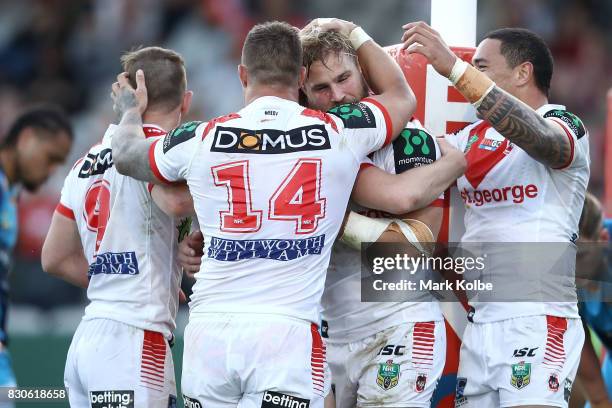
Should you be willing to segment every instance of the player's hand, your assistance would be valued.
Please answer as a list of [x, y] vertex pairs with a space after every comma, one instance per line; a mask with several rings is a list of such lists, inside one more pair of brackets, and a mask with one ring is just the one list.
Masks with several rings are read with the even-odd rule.
[[595, 402], [591, 402], [591, 408], [612, 408], [612, 402], [609, 400], [605, 400], [607, 401]]
[[127, 72], [123, 72], [117, 76], [117, 82], [113, 83], [111, 96], [114, 102], [113, 109], [121, 118], [124, 113], [132, 109], [137, 109], [141, 116], [146, 109], [148, 100], [144, 74], [143, 70], [137, 70], [135, 79], [136, 83], [136, 90], [130, 85]]
[[318, 18], [311, 21], [304, 29], [305, 30], [308, 28], [314, 28], [324, 32], [327, 31], [335, 31], [347, 37], [350, 35], [351, 31], [357, 27], [357, 25], [349, 21], [344, 20], [335, 18]]
[[177, 258], [182, 267], [184, 272], [190, 277], [191, 277], [200, 270], [201, 258], [203, 254], [204, 237], [201, 231], [195, 231], [184, 238], [179, 244]]
[[457, 58], [444, 41], [438, 32], [422, 21], [405, 24], [403, 27], [404, 33], [401, 40], [403, 44], [402, 48], [407, 50], [410, 53], [418, 53], [426, 57], [436, 71], [445, 77], [449, 76]]
[[467, 163], [465, 159], [465, 155], [460, 150], [456, 148], [446, 141], [444, 137], [437, 137], [436, 140], [440, 149], [441, 155], [442, 157], [456, 161], [458, 166], [461, 166], [465, 170]]

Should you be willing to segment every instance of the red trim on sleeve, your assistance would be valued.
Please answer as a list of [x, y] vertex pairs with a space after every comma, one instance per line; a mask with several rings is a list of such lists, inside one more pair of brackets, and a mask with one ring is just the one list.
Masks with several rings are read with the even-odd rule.
[[368, 97], [363, 99], [362, 98], [362, 102], [367, 102], [372, 104], [376, 106], [382, 113], [385, 121], [387, 133], [385, 139], [383, 146], [385, 146], [389, 144], [391, 140], [393, 130], [392, 128], [392, 124], [390, 116], [387, 110], [381, 103], [376, 100]]
[[369, 167], [373, 167], [375, 166], [371, 163], [367, 162], [362, 162], [359, 169], [359, 172]]
[[575, 148], [574, 143], [574, 139], [571, 134], [568, 130], [563, 122], [554, 118], [546, 118], [548, 119], [555, 122], [559, 124], [569, 139], [570, 143], [570, 157], [568, 163], [560, 167], [556, 167], [552, 169], [559, 170], [565, 169], [571, 165], [574, 159], [574, 152]]
[[155, 160], [155, 155], [154, 151], [156, 144], [162, 139], [156, 139], [151, 145], [149, 149], [149, 163], [152, 171], [155, 176], [162, 182], [168, 184], [172, 183], [164, 177], [159, 170]]
[[57, 212], [62, 215], [75, 221], [75, 217], [73, 211], [68, 207], [62, 204], [63, 203], [59, 203], [56, 207], [56, 212]]

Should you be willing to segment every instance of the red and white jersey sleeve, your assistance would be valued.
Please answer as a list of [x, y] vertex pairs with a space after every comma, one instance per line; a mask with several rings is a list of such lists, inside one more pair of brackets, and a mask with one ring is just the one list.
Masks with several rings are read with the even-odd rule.
[[180, 180], [185, 180], [191, 164], [191, 160], [195, 157], [202, 143], [203, 134], [207, 129], [207, 122], [192, 121], [182, 124], [151, 145], [149, 153], [149, 160], [152, 172], [162, 183], [169, 183]]
[[373, 152], [390, 143], [392, 136], [392, 126], [390, 118], [386, 108], [379, 102], [372, 98], [366, 98], [358, 103], [341, 105], [327, 111], [341, 128], [347, 140], [349, 148], [355, 152], [356, 157], [363, 157]]

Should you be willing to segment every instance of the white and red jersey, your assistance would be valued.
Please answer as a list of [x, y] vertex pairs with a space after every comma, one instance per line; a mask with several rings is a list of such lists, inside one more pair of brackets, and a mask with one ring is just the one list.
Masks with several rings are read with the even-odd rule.
[[307, 109], [292, 101], [266, 95], [255, 100], [239, 112], [215, 119], [207, 123], [187, 123], [171, 132], [165, 139], [152, 147], [150, 155], [153, 172], [164, 181], [185, 179], [189, 186], [200, 226], [205, 238], [204, 254], [191, 299], [192, 313], [205, 312], [264, 313], [284, 315], [319, 323], [319, 305], [332, 246], [337, 236], [360, 163], [369, 153], [378, 149], [390, 140], [391, 125], [388, 113], [377, 101], [367, 98], [359, 103], [339, 106], [328, 113]]
[[[558, 124], [564, 130], [571, 144], [571, 156], [567, 164], [560, 168], [554, 169], [544, 165], [532, 158], [522, 149], [505, 138], [485, 121], [479, 121], [467, 127], [454, 136], [449, 136], [448, 140], [464, 152], [468, 163], [466, 173], [457, 180], [457, 187], [466, 207], [465, 222], [466, 229], [461, 242], [496, 243], [502, 242], [549, 243], [572, 243], [578, 236], [578, 225], [590, 172], [588, 133], [580, 120], [574, 115], [566, 111], [564, 106], [548, 104], [537, 109], [538, 114]], [[546, 314], [564, 317], [579, 317], [575, 302], [548, 302], [480, 303], [474, 302], [475, 312], [473, 320], [479, 322], [497, 321], [514, 317]], [[516, 265], [496, 265], [495, 274], [516, 275]], [[575, 298], [575, 283], [571, 279], [563, 290]], [[573, 277], [574, 265], [567, 265], [573, 269], [569, 271]], [[501, 250], [500, 245], [491, 246]]]
[[[444, 319], [438, 303], [429, 293], [419, 292], [423, 297], [414, 302], [361, 302], [361, 256], [359, 251], [337, 241], [334, 245], [322, 300], [322, 316], [329, 342], [336, 343], [354, 342], [372, 335], [390, 327], [410, 322], [438, 321]], [[440, 158], [440, 150], [435, 138], [426, 131], [418, 120], [411, 120], [393, 143], [373, 153], [372, 158], [373, 164], [391, 174], [398, 174], [413, 168], [430, 164]], [[351, 210], [372, 218], [396, 218], [397, 216], [377, 210], [368, 209], [351, 202], [349, 205]], [[430, 205], [442, 207], [443, 203], [443, 195]]]
[[[119, 174], [113, 165], [111, 139], [116, 126], [110, 125], [101, 143], [92, 147], [86, 155], [75, 164], [65, 180], [57, 210], [76, 221], [86, 259], [90, 264], [88, 273], [90, 280], [87, 292], [90, 303], [85, 310], [84, 320], [99, 318], [111, 319], [144, 329], [163, 333], [169, 339], [174, 328], [182, 270], [176, 259], [179, 235], [189, 232], [189, 219], [180, 221], [166, 215], [153, 201], [146, 183]], [[163, 137], [167, 133], [157, 126], [147, 125], [143, 127], [148, 137]]]

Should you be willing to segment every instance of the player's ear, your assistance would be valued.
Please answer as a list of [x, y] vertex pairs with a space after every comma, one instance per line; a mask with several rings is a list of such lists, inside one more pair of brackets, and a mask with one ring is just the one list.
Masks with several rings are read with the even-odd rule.
[[181, 107], [181, 115], [183, 116], [187, 114], [191, 106], [193, 95], [193, 91], [186, 91], [184, 95], [183, 100]]
[[298, 84], [300, 89], [304, 90], [304, 85], [306, 78], [306, 67], [302, 66], [300, 69], [299, 79], [299, 83]]
[[527, 84], [532, 80], [534, 80], [533, 73], [533, 66], [531, 62], [525, 62], [521, 64], [514, 68], [515, 74], [516, 86], [519, 87], [523, 86]]
[[243, 88], [246, 88], [248, 83], [248, 72], [246, 66], [239, 64], [238, 67], [238, 74]]

